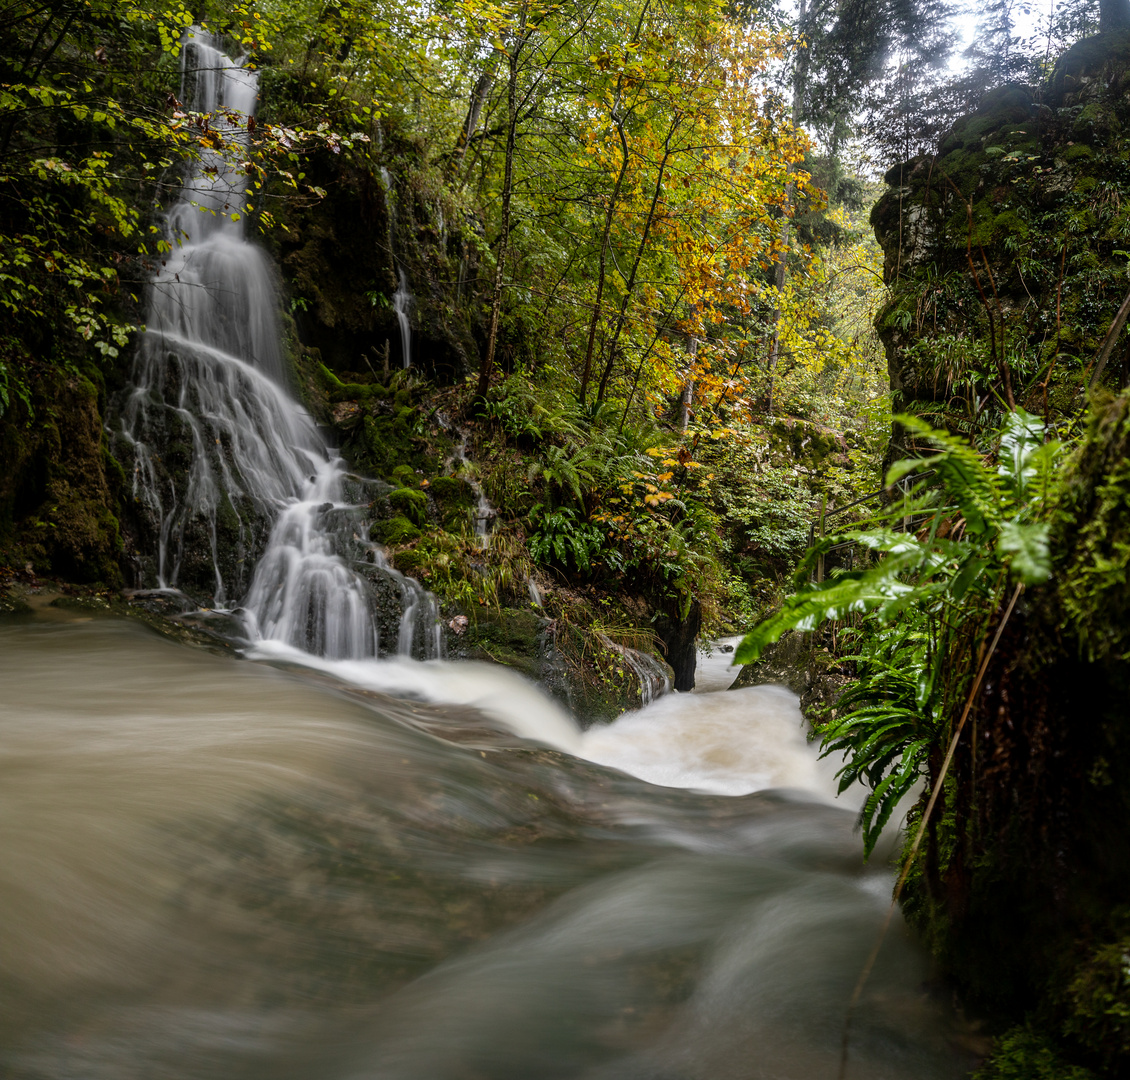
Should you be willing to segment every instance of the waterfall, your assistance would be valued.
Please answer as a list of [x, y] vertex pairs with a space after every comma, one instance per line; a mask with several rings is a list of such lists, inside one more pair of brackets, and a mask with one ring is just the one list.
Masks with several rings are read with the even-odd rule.
[[[466, 430], [458, 429], [460, 437], [452, 461], [457, 461], [462, 477], [471, 488], [476, 498], [476, 503], [473, 513], [473, 525], [477, 545], [485, 551], [490, 545], [490, 531], [491, 523], [497, 515], [497, 511], [490, 502], [475, 475], [466, 452], [468, 437]], [[538, 601], [540, 607], [540, 597]]]
[[393, 308], [398, 320], [401, 337], [403, 367], [408, 368], [411, 364], [411, 330], [409, 315], [414, 298], [409, 288], [407, 277], [403, 269], [398, 269], [399, 286], [393, 297]]
[[599, 633], [598, 638], [605, 648], [620, 655], [639, 683], [642, 707], [647, 707], [657, 698], [671, 691], [671, 682], [668, 669], [651, 655], [620, 644]]
[[[243, 221], [247, 125], [256, 105], [257, 76], [223, 54], [213, 36], [193, 28], [182, 51], [185, 101], [226, 144], [203, 152], [164, 222], [168, 252], [150, 285], [145, 333], [139, 345], [133, 388], [123, 406], [121, 437], [134, 456], [133, 495], [152, 520], [158, 538], [154, 574], [160, 588], [210, 587], [213, 607], [222, 608], [245, 596], [239, 613], [251, 639], [276, 641], [334, 659], [373, 656], [378, 652], [377, 604], [368, 580], [380, 576], [396, 585], [404, 611], [398, 636], [398, 651], [430, 658], [441, 654], [436, 601], [414, 581], [390, 570], [378, 546], [370, 542], [359, 510], [361, 482], [349, 477], [339, 456], [330, 450], [312, 418], [286, 390], [275, 287], [264, 254], [245, 238]], [[211, 565], [200, 570], [202, 546]]]
[[411, 366], [411, 328], [409, 316], [414, 302], [414, 296], [409, 286], [406, 273], [395, 257], [395, 238], [397, 222], [396, 193], [389, 170], [382, 166], [380, 172], [386, 195], [386, 201], [389, 217], [389, 253], [397, 267], [398, 287], [393, 297], [393, 309], [398, 321], [401, 340], [402, 367], [407, 368]]

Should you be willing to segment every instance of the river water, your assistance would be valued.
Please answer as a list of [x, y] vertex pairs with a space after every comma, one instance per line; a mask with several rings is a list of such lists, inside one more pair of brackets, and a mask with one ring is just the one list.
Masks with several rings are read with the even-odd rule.
[[[282, 648], [259, 662], [173, 643], [126, 619], [53, 617], [0, 622], [0, 1057], [0, 1074], [20, 1080], [211, 1078], [482, 1080], [557, 1078], [805, 1080], [836, 1076], [843, 1009], [887, 906], [892, 877], [883, 866], [863, 867], [853, 813], [827, 799], [827, 779], [801, 735], [794, 699], [779, 689], [667, 697], [590, 737], [533, 687], [501, 669], [394, 661], [296, 663]], [[898, 929], [888, 940], [855, 1022], [850, 1076], [881, 1080], [957, 1077], [967, 1062], [953, 1046], [960, 1028], [925, 989], [922, 953]], [[646, 782], [631, 771], [657, 779], [749, 794], [712, 794]]]

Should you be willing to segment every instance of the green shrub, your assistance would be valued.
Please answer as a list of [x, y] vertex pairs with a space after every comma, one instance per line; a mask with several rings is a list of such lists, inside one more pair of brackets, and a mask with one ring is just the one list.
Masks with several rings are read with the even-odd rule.
[[1035, 1032], [1026, 1026], [1009, 1031], [999, 1039], [990, 1058], [974, 1076], [974, 1080], [1097, 1080], [1094, 1073], [1082, 1067], [1068, 1064], [1058, 1053], [1047, 1036]]

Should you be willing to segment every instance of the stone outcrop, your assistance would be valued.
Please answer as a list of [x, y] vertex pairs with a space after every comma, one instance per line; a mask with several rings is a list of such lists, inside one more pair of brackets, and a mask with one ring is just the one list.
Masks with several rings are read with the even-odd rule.
[[[872, 222], [885, 254], [885, 275], [893, 294], [876, 322], [886, 350], [896, 406], [930, 407], [953, 428], [969, 427], [994, 395], [1055, 419], [1081, 410], [1089, 367], [1129, 286], [1126, 249], [1130, 244], [1130, 117], [1130, 30], [1081, 41], [1060, 59], [1049, 82], [1035, 96], [1024, 87], [1008, 86], [986, 94], [977, 112], [959, 120], [941, 142], [937, 154], [917, 157], [887, 172], [888, 190], [873, 211]], [[1116, 387], [1130, 379], [1130, 351], [1119, 349], [1102, 380]]]

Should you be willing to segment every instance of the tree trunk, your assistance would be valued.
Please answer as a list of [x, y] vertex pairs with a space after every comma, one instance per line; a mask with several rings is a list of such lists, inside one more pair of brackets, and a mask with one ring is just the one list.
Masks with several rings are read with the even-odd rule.
[[526, 39], [525, 30], [529, 3], [523, 3], [520, 15], [518, 32], [515, 36], [509, 59], [509, 72], [507, 90], [508, 113], [502, 205], [501, 231], [492, 294], [492, 305], [487, 347], [482, 358], [476, 392], [477, 399], [484, 399], [489, 387], [491, 374], [493, 370], [502, 297], [505, 260], [509, 239], [515, 133], [517, 118], [517, 81], [520, 54]]
[[691, 416], [695, 385], [695, 368], [698, 346], [698, 339], [694, 337], [689, 337], [687, 342], [688, 362], [688, 371], [680, 401], [679, 429], [683, 434], [687, 431]]
[[[771, 316], [772, 333], [767, 368], [769, 376], [767, 402], [767, 413], [772, 416], [774, 405], [774, 389], [775, 373], [780, 353], [780, 297], [786, 281], [786, 265], [791, 227], [791, 217], [786, 216], [782, 230], [782, 249], [774, 269], [774, 280], [776, 295]], [[798, 48], [793, 86], [792, 122], [795, 127], [799, 126], [803, 118], [805, 93], [810, 63], [810, 56], [807, 45]], [[797, 18], [797, 27], [800, 34], [804, 34], [807, 11], [807, 0], [800, 0]], [[792, 201], [794, 186], [791, 180], [786, 189], [785, 210]], [[793, 170], [791, 163], [788, 168], [790, 174]]]
[[682, 121], [682, 117], [675, 117], [664, 144], [664, 153], [660, 163], [656, 182], [647, 217], [631, 270], [626, 283], [615, 328], [609, 345], [608, 356], [598, 389], [597, 398], [598, 403], [603, 401], [616, 356], [617, 345], [626, 320], [626, 312], [632, 296], [639, 267], [648, 242], [650, 231], [655, 218], [667, 165], [671, 155], [671, 141]]
[[664, 614], [655, 620], [654, 626], [657, 634], [663, 643], [666, 659], [674, 674], [674, 689], [684, 693], [694, 690], [697, 659], [696, 639], [702, 623], [702, 609], [700, 601], [695, 599], [691, 604], [685, 619], [675, 615]]
[[472, 92], [463, 126], [454, 152], [449, 159], [446, 171], [448, 178], [453, 177], [465, 158], [467, 148], [477, 129], [480, 117], [486, 101], [495, 82], [496, 72], [496, 65], [493, 59], [489, 66], [480, 76]]
[[612, 120], [618, 132], [622, 151], [622, 163], [609, 202], [602, 231], [597, 281], [597, 291], [589, 328], [579, 396], [581, 406], [585, 404], [592, 368], [592, 361], [596, 331], [599, 321], [605, 281], [606, 263], [610, 232], [616, 206], [629, 161], [629, 152], [622, 120], [616, 114], [619, 102], [613, 110]]

